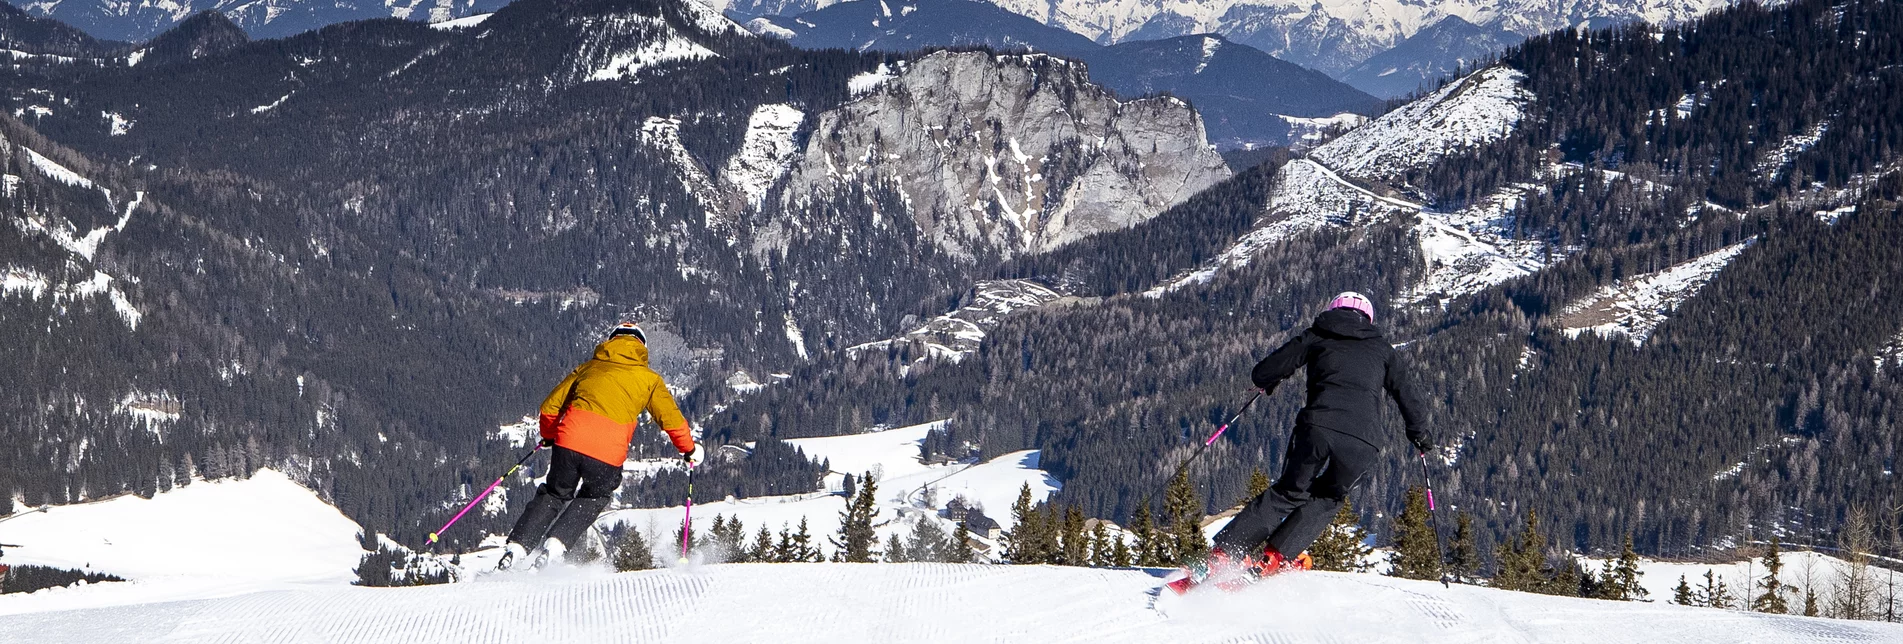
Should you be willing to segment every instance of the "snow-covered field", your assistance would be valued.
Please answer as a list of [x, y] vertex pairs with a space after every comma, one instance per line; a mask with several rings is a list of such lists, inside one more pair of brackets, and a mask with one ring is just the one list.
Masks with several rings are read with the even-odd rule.
[[[601, 568], [559, 565], [539, 571], [491, 575], [448, 586], [382, 589], [347, 585], [360, 554], [355, 524], [283, 474], [267, 469], [244, 481], [199, 482], [145, 499], [126, 497], [28, 514], [0, 525], [0, 540], [28, 546], [7, 551], [7, 563], [80, 567], [127, 576], [134, 580], [0, 596], [0, 642], [485, 642], [531, 641], [752, 642], [924, 641], [1049, 642], [1903, 642], [1903, 626], [1800, 618], [1665, 605], [1569, 599], [1352, 574], [1314, 573], [1272, 579], [1241, 593], [1158, 596], [1161, 570], [1112, 570], [1038, 566], [918, 564], [696, 564], [668, 570], [612, 574]], [[1009, 505], [1026, 482], [1040, 500], [1057, 489], [1031, 452], [1009, 454], [984, 463], [932, 465], [918, 460], [918, 444], [938, 423], [792, 442], [841, 471], [878, 473], [881, 538], [900, 527], [892, 519], [934, 517], [930, 510], [962, 495], [1009, 525]], [[807, 520], [817, 543], [836, 530], [844, 497], [817, 492], [803, 496], [725, 501], [696, 506], [697, 528], [715, 514], [740, 517], [751, 530]], [[1716, 565], [1645, 562], [1645, 583], [1656, 599], [1668, 599], [1680, 573], [1695, 581], [1708, 567], [1736, 589], [1762, 573], [1749, 564]], [[618, 510], [602, 518], [670, 532], [678, 528], [681, 508]], [[1827, 557], [1793, 553], [1786, 557], [1785, 582], [1800, 587], [1807, 561], [1820, 584], [1827, 584], [1837, 563]]]
[[340, 587], [281, 590], [234, 597], [11, 616], [0, 639], [49, 643], [138, 642], [653, 642], [1418, 642], [1903, 642], [1903, 625], [1848, 622], [1649, 604], [1570, 599], [1362, 575], [1312, 573], [1273, 578], [1234, 595], [1213, 591], [1181, 597], [1153, 595], [1162, 571], [938, 564], [734, 564], [616, 574], [587, 570], [546, 570], [536, 575], [508, 575], [481, 583], [394, 589]]
[[[1013, 452], [982, 463], [924, 464], [920, 459], [919, 445], [928, 432], [943, 426], [940, 422], [855, 435], [788, 440], [816, 460], [828, 461], [832, 472], [824, 478], [827, 489], [839, 489], [846, 473], [858, 478], [871, 471], [877, 481], [877, 515], [874, 520], [882, 541], [895, 532], [908, 536], [916, 520], [937, 521], [948, 535], [955, 526], [936, 513], [953, 499], [962, 497], [1008, 530], [1012, 527], [1009, 510], [1024, 485], [1030, 485], [1034, 501], [1044, 501], [1059, 488], [1057, 481], [1038, 468], [1038, 451]], [[822, 490], [807, 494], [727, 500], [694, 506], [696, 532], [705, 529], [716, 514], [741, 520], [749, 535], [764, 526], [775, 532], [784, 527], [796, 527], [803, 517], [823, 552], [832, 553], [825, 538], [838, 532], [847, 497]], [[625, 524], [641, 530], [651, 543], [674, 542], [685, 508], [677, 507], [615, 510], [604, 514], [598, 525]]]

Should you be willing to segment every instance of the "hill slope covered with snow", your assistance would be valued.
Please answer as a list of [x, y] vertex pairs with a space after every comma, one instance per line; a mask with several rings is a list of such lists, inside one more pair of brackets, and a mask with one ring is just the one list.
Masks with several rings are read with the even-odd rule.
[[1237, 594], [1195, 593], [1185, 597], [1155, 596], [1160, 571], [934, 564], [736, 564], [609, 575], [585, 570], [553, 570], [465, 584], [401, 589], [329, 588], [269, 592], [228, 598], [16, 615], [7, 630], [45, 643], [229, 641], [256, 642], [334, 641], [423, 643], [524, 641], [653, 642], [925, 642], [1779, 642], [1878, 642], [1903, 640], [1903, 625], [1824, 620], [1649, 604], [1570, 599], [1361, 575], [1310, 573], [1270, 579]]

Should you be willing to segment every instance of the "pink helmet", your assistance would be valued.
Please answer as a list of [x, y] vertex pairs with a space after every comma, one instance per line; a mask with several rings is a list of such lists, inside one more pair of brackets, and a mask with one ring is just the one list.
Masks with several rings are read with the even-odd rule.
[[1329, 304], [1329, 309], [1346, 308], [1356, 310], [1364, 314], [1371, 323], [1374, 319], [1374, 306], [1370, 300], [1357, 292], [1349, 291], [1337, 295]]

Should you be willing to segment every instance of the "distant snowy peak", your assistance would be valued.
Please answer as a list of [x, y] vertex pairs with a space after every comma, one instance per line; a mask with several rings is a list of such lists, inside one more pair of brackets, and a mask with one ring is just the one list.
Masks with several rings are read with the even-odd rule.
[[223, 14], [252, 37], [275, 39], [346, 21], [391, 18], [430, 22], [440, 22], [497, 10], [509, 0], [130, 0], [110, 2], [76, 2], [69, 0], [27, 0], [16, 3], [31, 14], [56, 19], [79, 28], [98, 38], [117, 41], [138, 42], [150, 39], [201, 12], [211, 11]]
[[1684, 302], [1696, 294], [1720, 271], [1752, 244], [1753, 238], [1656, 272], [1623, 279], [1564, 309], [1558, 319], [1558, 325], [1571, 337], [1590, 332], [1605, 337], [1623, 337], [1638, 346]]
[[[1337, 76], [1452, 16], [1471, 24], [1524, 37], [1552, 30], [1585, 25], [1600, 26], [1636, 21], [1670, 24], [1685, 21], [1730, 3], [1720, 0], [1456, 0], [1452, 2], [1421, 2], [1413, 0], [1189, 0], [1174, 2], [1148, 0], [993, 0], [993, 4], [1043, 23], [1071, 31], [1105, 44], [1216, 32], [1233, 41], [1261, 49], [1282, 59]], [[838, 4], [833, 0], [709, 0], [714, 6], [745, 16], [792, 15]]]

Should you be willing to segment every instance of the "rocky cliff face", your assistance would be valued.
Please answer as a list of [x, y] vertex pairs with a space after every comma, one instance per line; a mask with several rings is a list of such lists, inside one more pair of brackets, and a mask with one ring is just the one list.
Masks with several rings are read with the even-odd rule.
[[802, 203], [822, 201], [859, 187], [896, 192], [905, 212], [886, 215], [908, 218], [939, 247], [957, 256], [1010, 255], [1051, 249], [1095, 233], [1124, 228], [1142, 222], [1229, 175], [1219, 155], [1206, 143], [1200, 118], [1187, 104], [1169, 97], [1122, 102], [1088, 81], [1083, 66], [1046, 56], [998, 56], [989, 54], [941, 52], [913, 62], [858, 100], [817, 116], [813, 130], [783, 192], [788, 214], [770, 223], [759, 244], [770, 247], [820, 222], [801, 221]]

